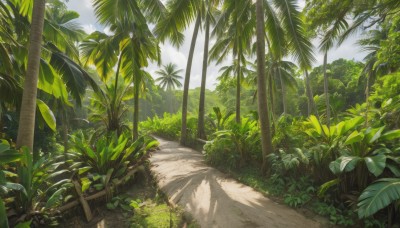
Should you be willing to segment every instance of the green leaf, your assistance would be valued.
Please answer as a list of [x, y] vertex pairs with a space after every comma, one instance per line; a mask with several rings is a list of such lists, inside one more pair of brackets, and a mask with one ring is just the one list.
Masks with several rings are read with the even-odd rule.
[[380, 138], [380, 140], [386, 140], [388, 141], [393, 140], [399, 138], [400, 138], [400, 129], [395, 130], [389, 131], [383, 134]]
[[56, 131], [56, 120], [54, 115], [50, 108], [41, 100], [39, 99], [37, 99], [37, 105], [42, 116], [48, 126], [54, 131]]
[[92, 182], [87, 178], [85, 177], [83, 178], [81, 178], [82, 186], [82, 192], [84, 192], [88, 189], [89, 189], [90, 186]]
[[5, 205], [1, 197], [0, 199], [0, 215], [3, 215], [1, 216], [0, 217], [0, 227], [8, 228], [9, 227], [8, 220], [7, 216], [5, 216], [6, 214], [6, 210]]
[[323, 197], [325, 194], [327, 190], [328, 190], [332, 187], [338, 184], [339, 184], [340, 179], [339, 181], [339, 179], [336, 179], [329, 181], [320, 186], [318, 193], [318, 197]]
[[316, 116], [312, 115], [309, 118], [310, 123], [312, 124], [318, 134], [321, 135], [322, 131], [322, 129], [321, 125], [318, 120]]
[[350, 156], [343, 156], [339, 158], [341, 162], [340, 163], [340, 172], [349, 172], [353, 170], [357, 165], [357, 164], [361, 159], [360, 157]]
[[15, 150], [8, 150], [0, 152], [0, 163], [8, 163], [17, 161], [21, 159], [22, 155], [19, 151]]
[[50, 208], [54, 206], [57, 202], [60, 202], [62, 194], [66, 191], [66, 188], [60, 188], [60, 189], [53, 193], [49, 199], [47, 201], [45, 206], [46, 208]]
[[371, 129], [371, 132], [365, 135], [365, 139], [366, 138], [368, 143], [371, 144], [381, 137], [381, 134], [385, 127], [384, 125], [383, 127], [374, 129]]
[[3, 139], [0, 139], [0, 153], [10, 149], [10, 145], [8, 141]]
[[349, 145], [354, 143], [359, 142], [363, 140], [364, 136], [360, 131], [359, 133], [356, 129], [356, 131], [352, 132], [348, 137], [345, 142], [344, 145]]
[[386, 156], [383, 154], [379, 154], [371, 157], [365, 157], [364, 159], [367, 167], [369, 171], [377, 177], [381, 174], [386, 166]]
[[80, 176], [82, 174], [85, 173], [91, 169], [93, 168], [89, 166], [88, 166], [86, 167], [79, 168], [79, 171], [78, 172]]
[[27, 222], [22, 222], [17, 224], [15, 227], [16, 228], [30, 228], [31, 226], [31, 222], [33, 221], [25, 221]]
[[384, 178], [380, 179], [369, 186], [363, 191], [358, 200], [358, 214], [359, 218], [365, 218], [374, 214], [378, 211], [384, 208], [393, 202], [400, 199], [400, 178]]

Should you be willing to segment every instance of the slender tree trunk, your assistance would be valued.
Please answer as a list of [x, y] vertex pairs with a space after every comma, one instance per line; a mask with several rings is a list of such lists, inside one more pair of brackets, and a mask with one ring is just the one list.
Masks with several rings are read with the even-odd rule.
[[304, 71], [305, 75], [306, 93], [308, 100], [308, 116], [312, 115], [314, 110], [315, 105], [314, 104], [313, 94], [310, 83], [308, 72], [307, 70]]
[[365, 120], [365, 127], [368, 127], [368, 120], [369, 104], [369, 89], [370, 79], [370, 75], [368, 72], [367, 76], [366, 87], [365, 91], [366, 103]]
[[139, 83], [140, 85], [140, 79], [138, 75], [135, 79], [134, 92], [134, 106], [133, 125], [133, 140], [137, 140], [138, 138], [138, 133], [139, 115], [139, 96], [140, 88]]
[[202, 15], [198, 14], [195, 24], [194, 30], [191, 43], [187, 65], [185, 74], [185, 78], [183, 91], [182, 112], [182, 117], [181, 136], [180, 143], [185, 146], [187, 139], [187, 112], [188, 94], [190, 78], [192, 63], [197, 37], [200, 25], [201, 20], [201, 16]]
[[239, 49], [237, 59], [237, 73], [236, 80], [237, 78], [236, 87], [236, 123], [238, 123], [238, 125], [241, 121], [240, 110], [241, 106], [240, 102], [241, 96], [241, 63], [240, 50], [240, 46]]
[[264, 174], [267, 170], [267, 155], [273, 151], [271, 136], [270, 121], [268, 110], [268, 106], [266, 86], [265, 69], [265, 35], [263, 0], [257, 0], [256, 4], [257, 32], [257, 72], [258, 94], [258, 108], [260, 124], [261, 132], [262, 153], [263, 157], [262, 170]]
[[330, 126], [330, 120], [331, 116], [330, 109], [329, 92], [329, 84], [327, 72], [327, 52], [326, 50], [324, 57], [323, 69], [324, 73], [324, 87], [325, 99], [326, 107], [327, 123], [328, 129]]
[[282, 100], [283, 113], [284, 115], [287, 114], [287, 107], [286, 94], [287, 90], [286, 92], [286, 86], [284, 82], [283, 81], [281, 73], [279, 73], [279, 78], [281, 86], [281, 90]]
[[210, 26], [209, 17], [207, 14], [205, 24], [205, 42], [204, 46], [203, 63], [202, 76], [200, 94], [199, 108], [198, 123], [198, 137], [205, 140], [206, 139], [205, 126], [205, 95], [206, 79], [207, 75], [208, 59], [209, 39], [209, 34]]
[[[20, 115], [17, 142], [17, 147], [26, 146], [33, 152], [34, 136], [35, 121], [36, 107], [37, 89], [40, 61], [42, 38], [46, 0], [34, 0], [32, 20], [30, 34], [30, 41], [28, 55], [28, 61], [24, 86]], [[35, 160], [38, 159], [38, 155], [35, 151], [33, 155]]]

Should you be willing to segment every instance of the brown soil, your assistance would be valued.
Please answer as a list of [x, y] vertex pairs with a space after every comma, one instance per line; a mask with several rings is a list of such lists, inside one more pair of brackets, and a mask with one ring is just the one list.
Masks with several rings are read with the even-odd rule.
[[284, 205], [279, 204], [267, 198], [253, 189], [238, 182], [217, 170], [206, 165], [203, 156], [200, 152], [181, 146], [177, 143], [157, 138], [160, 143], [160, 150], [154, 153], [150, 159], [151, 165], [150, 169], [153, 175], [156, 179], [160, 188], [168, 196], [171, 203], [179, 205], [189, 212], [201, 227], [226, 227], [230, 228], [241, 227], [292, 227], [301, 228], [324, 227], [320, 223], [312, 219], [306, 217], [302, 214]]

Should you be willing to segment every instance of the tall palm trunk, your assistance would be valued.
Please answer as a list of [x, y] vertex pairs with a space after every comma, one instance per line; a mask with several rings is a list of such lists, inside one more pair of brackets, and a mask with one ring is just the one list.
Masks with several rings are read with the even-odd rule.
[[202, 76], [200, 94], [199, 108], [198, 121], [198, 137], [205, 140], [206, 139], [204, 117], [205, 119], [205, 95], [206, 79], [207, 75], [208, 59], [209, 39], [210, 25], [209, 18], [208, 14], [206, 17], [205, 26], [205, 42], [204, 46], [203, 63]]
[[134, 106], [133, 125], [133, 140], [137, 140], [138, 138], [138, 132], [139, 114], [139, 97], [140, 85], [139, 87], [140, 82], [140, 78], [138, 75], [136, 78], [135, 76], [134, 94]]
[[[34, 0], [33, 11], [30, 35], [30, 41], [28, 55], [28, 61], [21, 106], [17, 142], [17, 147], [26, 146], [33, 152], [35, 120], [36, 108], [37, 89], [40, 61], [42, 38], [46, 0]], [[38, 154], [34, 152], [33, 156], [35, 160], [38, 159]]]
[[258, 100], [258, 108], [260, 124], [261, 132], [262, 153], [263, 157], [262, 170], [264, 174], [267, 169], [267, 155], [273, 151], [272, 145], [270, 124], [270, 120], [269, 115], [266, 86], [265, 71], [265, 32], [263, 2], [263, 0], [257, 0], [256, 4], [257, 34], [257, 66]]
[[326, 107], [327, 123], [328, 129], [330, 126], [330, 119], [331, 115], [330, 110], [329, 91], [328, 77], [327, 72], [327, 50], [324, 55], [323, 72], [324, 70], [324, 89], [325, 99]]
[[182, 112], [181, 136], [180, 143], [185, 146], [187, 139], [187, 112], [188, 94], [190, 78], [192, 63], [197, 37], [200, 25], [201, 20], [201, 16], [202, 15], [198, 14], [195, 24], [194, 30], [191, 42], [187, 64], [185, 75], [185, 78], [183, 91]]
[[239, 49], [237, 59], [237, 73], [236, 80], [237, 78], [236, 87], [236, 123], [240, 123], [241, 121], [240, 115], [240, 111], [241, 105], [240, 106], [241, 92], [241, 65], [240, 50], [240, 46], [239, 44]]
[[310, 83], [308, 72], [307, 70], [304, 71], [305, 75], [306, 93], [308, 100], [308, 115], [309, 117], [313, 113], [315, 105], [314, 104], [313, 94]]

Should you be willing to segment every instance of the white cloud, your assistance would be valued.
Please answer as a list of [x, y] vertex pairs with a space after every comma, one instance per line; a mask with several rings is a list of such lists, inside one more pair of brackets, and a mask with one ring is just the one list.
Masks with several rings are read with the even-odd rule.
[[90, 34], [96, 31], [96, 29], [94, 25], [92, 24], [84, 24], [86, 25], [82, 25], [84, 31], [88, 34]]

